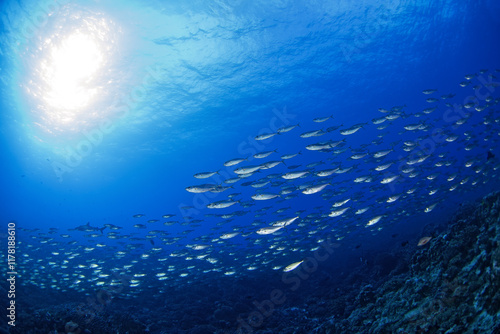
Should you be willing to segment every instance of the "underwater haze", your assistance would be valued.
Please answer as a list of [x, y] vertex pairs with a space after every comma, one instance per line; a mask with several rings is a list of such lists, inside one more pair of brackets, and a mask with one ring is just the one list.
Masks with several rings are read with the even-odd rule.
[[2, 333], [448, 333], [500, 333], [499, 169], [500, 163], [500, 3], [494, 0], [428, 1], [419, 0], [315, 1], [134, 1], [8, 0], [1, 2], [0, 78], [1, 182], [3, 226], [0, 235], [4, 279], [0, 287], [6, 322], [0, 324]]

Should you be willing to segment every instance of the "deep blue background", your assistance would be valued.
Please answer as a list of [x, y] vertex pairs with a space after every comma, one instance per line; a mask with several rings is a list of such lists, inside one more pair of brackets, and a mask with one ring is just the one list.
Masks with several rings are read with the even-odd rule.
[[[461, 92], [458, 83], [464, 80], [464, 74], [476, 73], [483, 68], [493, 70], [500, 67], [500, 11], [496, 1], [339, 1], [282, 1], [278, 3], [240, 0], [210, 5], [200, 0], [176, 5], [160, 1], [142, 2], [89, 2], [73, 3], [55, 16], [72, 11], [109, 18], [120, 30], [116, 48], [120, 56], [111, 66], [120, 79], [115, 89], [117, 96], [128, 95], [148, 72], [147, 67], [156, 69], [154, 85], [149, 86], [145, 98], [125, 117], [113, 119], [114, 131], [106, 135], [78, 165], [58, 178], [53, 163], [64, 163], [65, 159], [57, 150], [77, 147], [86, 137], [81, 133], [48, 135], [31, 124], [33, 114], [22, 86], [35, 74], [37, 37], [22, 41], [21, 52], [15, 53], [21, 22], [32, 19], [36, 1], [6, 1], [2, 4], [1, 81], [1, 213], [4, 221], [15, 220], [23, 227], [54, 227], [69, 228], [89, 222], [94, 226], [111, 223], [129, 228], [134, 223], [133, 214], [144, 213], [146, 217], [159, 219], [163, 214], [174, 213], [180, 221], [184, 213], [178, 207], [193, 204], [193, 195], [183, 190], [187, 186], [206, 182], [192, 178], [196, 172], [220, 170], [224, 161], [250, 155], [242, 144], [266, 129], [275, 115], [272, 110], [285, 110], [294, 116], [290, 124], [301, 123], [301, 128], [266, 143], [262, 150], [278, 149], [279, 155], [303, 151], [306, 141], [298, 137], [299, 132], [324, 127], [311, 121], [316, 117], [333, 115], [327, 126], [344, 124], [348, 126], [382, 116], [378, 108], [406, 105], [412, 114], [428, 106], [422, 89], [439, 88], [438, 95]], [[376, 140], [376, 130], [361, 130], [349, 139], [349, 146], [353, 147]], [[329, 213], [329, 207], [317, 196], [301, 196], [301, 205], [311, 208], [324, 204], [324, 213]], [[37, 30], [36, 36], [51, 36], [51, 22]], [[395, 130], [389, 126], [391, 141], [397, 140], [401, 125]], [[295, 160], [293, 164], [324, 159], [319, 152], [318, 158]], [[354, 184], [353, 192], [366, 190], [368, 186]], [[208, 233], [209, 227], [197, 227], [199, 234]], [[287, 171], [283, 164], [269, 173]], [[254, 189], [235, 189], [251, 196]], [[273, 207], [286, 207], [290, 204], [270, 202]], [[239, 224], [251, 223], [253, 218], [246, 216]], [[203, 219], [204, 210], [192, 218]], [[222, 193], [214, 201], [225, 198]]]

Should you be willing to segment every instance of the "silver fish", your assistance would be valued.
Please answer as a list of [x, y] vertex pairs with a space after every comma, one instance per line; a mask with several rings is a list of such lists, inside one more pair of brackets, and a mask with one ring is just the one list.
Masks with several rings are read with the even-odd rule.
[[236, 165], [242, 162], [248, 160], [244, 158], [235, 158], [237, 159], [232, 159], [225, 162], [224, 165], [224, 166], [228, 167]]
[[333, 118], [333, 116], [329, 116], [325, 117], [317, 118], [313, 119], [313, 122], [319, 123], [324, 122], [328, 120]]
[[250, 197], [253, 199], [256, 200], [266, 200], [273, 199], [279, 196], [280, 195], [269, 193], [259, 193], [261, 194], [256, 194]]
[[320, 136], [325, 134], [327, 132], [324, 132], [321, 128], [320, 130], [316, 130], [303, 133], [299, 136], [302, 138], [307, 138]]
[[309, 171], [299, 171], [297, 172], [292, 172], [284, 174], [282, 176], [283, 179], [291, 180], [292, 179], [296, 179], [301, 177], [309, 173]]
[[292, 271], [301, 265], [304, 261], [305, 260], [301, 260], [301, 261], [296, 262], [289, 265], [285, 267], [283, 271], [285, 272], [289, 272]]
[[259, 229], [256, 233], [262, 235], [266, 235], [274, 233], [278, 231], [284, 227], [278, 226], [275, 227], [267, 227]]
[[308, 187], [303, 190], [302, 193], [307, 194], [314, 194], [321, 191], [322, 190], [327, 186], [331, 184], [327, 183], [325, 184], [324, 184]]
[[195, 174], [194, 177], [199, 179], [203, 179], [208, 178], [216, 174], [218, 174], [219, 171], [214, 171], [216, 172], [204, 172]]
[[285, 133], [290, 131], [297, 127], [301, 127], [299, 126], [301, 125], [298, 124], [294, 125], [286, 127], [279, 128], [277, 131], [278, 134]]
[[234, 170], [234, 173], [239, 174], [249, 174], [255, 172], [263, 167], [259, 166], [261, 165], [257, 166], [249, 166], [237, 168], [238, 169]]
[[340, 134], [345, 135], [349, 135], [353, 134], [363, 127], [363, 125], [356, 125], [344, 130], [340, 131]]
[[214, 184], [201, 184], [203, 185], [191, 186], [185, 188], [188, 192], [195, 193], [204, 193], [210, 191], [216, 187], [218, 186]]
[[329, 214], [329, 217], [336, 217], [341, 215], [345, 213], [349, 208], [350, 207], [347, 207], [345, 208], [333, 211]]
[[281, 159], [284, 160], [290, 159], [302, 153], [300, 153], [300, 152], [298, 153], [285, 155], [281, 156]]
[[265, 158], [272, 154], [273, 153], [274, 153], [278, 150], [274, 150], [272, 151], [267, 151], [258, 153], [253, 155], [253, 157], [258, 159]]
[[436, 90], [438, 89], [425, 89], [427, 90], [423, 90], [422, 93], [427, 95], [432, 94], [438, 91]]
[[262, 134], [255, 137], [255, 140], [259, 140], [259, 141], [268, 139], [278, 134], [279, 133], [265, 133], [267, 134]]
[[214, 202], [207, 205], [207, 208], [213, 209], [226, 208], [231, 206], [239, 202], [240, 201], [226, 200], [222, 200], [220, 201]]

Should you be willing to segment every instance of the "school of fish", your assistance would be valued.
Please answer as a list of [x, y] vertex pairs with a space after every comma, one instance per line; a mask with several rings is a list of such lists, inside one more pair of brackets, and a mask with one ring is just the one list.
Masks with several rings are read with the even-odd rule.
[[[435, 88], [423, 90], [423, 107], [407, 106], [382, 107], [372, 113], [373, 119], [357, 124], [336, 124], [335, 114], [281, 127], [276, 131], [253, 136], [267, 148], [250, 156], [230, 157], [217, 170], [197, 172], [193, 183], [185, 188], [193, 196], [193, 203], [204, 202], [203, 207], [194, 204], [180, 207], [181, 213], [168, 213], [160, 217], [151, 217], [146, 213], [138, 213], [130, 217], [132, 224], [108, 224], [98, 227], [88, 223], [69, 229], [71, 233], [55, 227], [45, 231], [37, 229], [20, 229], [18, 268], [22, 283], [63, 291], [74, 290], [83, 292], [101, 287], [128, 286], [123, 295], [131, 299], [147, 289], [156, 294], [167, 293], [169, 284], [185, 284], [212, 275], [238, 276], [263, 271], [291, 272], [302, 265], [306, 257], [328, 239], [340, 243], [351, 234], [363, 230], [375, 234], [384, 227], [414, 216], [426, 215], [435, 210], [453, 194], [469, 192], [474, 187], [498, 180], [499, 161], [496, 157], [495, 148], [500, 147], [499, 85], [496, 77], [500, 70], [481, 70], [457, 84], [458, 94], [442, 93]], [[267, 143], [291, 138], [303, 141], [303, 145], [276, 149]]]

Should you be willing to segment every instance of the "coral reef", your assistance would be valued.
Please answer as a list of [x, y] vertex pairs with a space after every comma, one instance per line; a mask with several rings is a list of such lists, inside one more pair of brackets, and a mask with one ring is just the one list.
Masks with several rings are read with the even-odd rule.
[[32, 310], [20, 310], [19, 319], [15, 327], [10, 328], [10, 334], [55, 334], [92, 334], [115, 333], [125, 333], [134, 334], [145, 333], [147, 327], [137, 319], [135, 315], [119, 310], [115, 311], [111, 310], [105, 310], [97, 314], [84, 314], [78, 310], [78, 304], [69, 303], [56, 306], [38, 309], [32, 312]]
[[427, 246], [419, 247], [409, 263], [409, 273], [390, 278], [374, 292], [372, 286], [366, 286], [359, 290], [354, 309], [346, 319], [341, 319], [330, 326], [318, 328], [317, 333], [496, 333], [500, 332], [500, 247], [500, 221], [499, 214], [500, 192], [485, 196], [477, 207], [467, 206], [455, 216], [448, 229], [433, 238]]
[[81, 332], [81, 328], [80, 330], [79, 325], [71, 321], [70, 321], [65, 324], [65, 332], [68, 334], [80, 334]]

